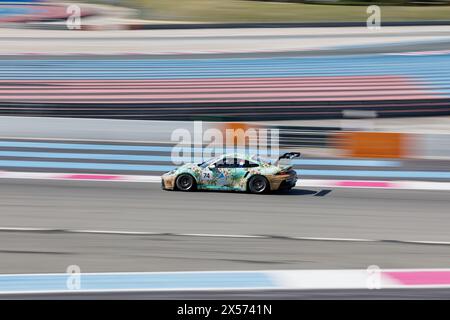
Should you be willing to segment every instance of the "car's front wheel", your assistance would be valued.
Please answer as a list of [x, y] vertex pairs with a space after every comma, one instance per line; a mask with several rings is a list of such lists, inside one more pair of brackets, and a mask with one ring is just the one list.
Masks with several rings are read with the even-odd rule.
[[265, 177], [261, 176], [257, 175], [259, 176], [254, 176], [250, 179], [248, 184], [248, 188], [251, 193], [254, 193], [259, 194], [267, 192], [269, 189], [269, 183]]
[[182, 174], [176, 178], [176, 186], [178, 190], [183, 191], [191, 191], [195, 190], [196, 184], [195, 179], [189, 174]]

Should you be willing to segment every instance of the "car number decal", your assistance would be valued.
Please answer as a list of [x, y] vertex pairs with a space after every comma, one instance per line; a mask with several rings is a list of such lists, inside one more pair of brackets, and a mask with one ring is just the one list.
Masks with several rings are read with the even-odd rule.
[[206, 172], [204, 172], [203, 175], [203, 179], [211, 179], [210, 173]]

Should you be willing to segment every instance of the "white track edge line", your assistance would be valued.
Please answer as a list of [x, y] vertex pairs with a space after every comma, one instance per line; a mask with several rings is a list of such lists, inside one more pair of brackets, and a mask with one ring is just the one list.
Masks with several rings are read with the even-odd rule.
[[347, 242], [397, 242], [401, 244], [414, 244], [437, 245], [450, 245], [450, 241], [417, 240], [385, 239], [344, 238], [322, 237], [283, 236], [271, 235], [221, 234], [184, 233], [160, 232], [132, 231], [108, 230], [71, 229], [57, 228], [43, 228], [21, 227], [0, 227], [0, 232], [53, 232], [87, 234], [103, 234], [120, 235], [165, 236], [170, 236], [201, 237], [224, 238], [238, 238], [261, 239], [299, 240], [312, 241], [324, 241]]

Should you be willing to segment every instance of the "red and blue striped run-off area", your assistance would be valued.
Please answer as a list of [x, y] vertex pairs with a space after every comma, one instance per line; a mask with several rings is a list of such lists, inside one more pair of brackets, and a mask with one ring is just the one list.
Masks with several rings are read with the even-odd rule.
[[0, 114], [42, 116], [57, 116], [138, 119], [209, 119], [230, 120], [340, 118], [344, 110], [376, 110], [379, 116], [405, 116], [450, 115], [450, 54], [414, 56], [379, 55], [272, 58], [157, 59], [153, 58], [101, 59], [97, 58], [73, 59], [34, 59], [0, 60]]

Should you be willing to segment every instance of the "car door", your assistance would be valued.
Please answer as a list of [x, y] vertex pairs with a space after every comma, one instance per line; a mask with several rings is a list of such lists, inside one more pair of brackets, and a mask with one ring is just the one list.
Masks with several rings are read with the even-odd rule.
[[229, 183], [230, 170], [231, 170], [230, 166], [233, 161], [231, 158], [224, 157], [213, 163], [202, 170], [201, 179], [201, 187], [205, 189], [229, 189], [228, 183]]
[[240, 158], [236, 158], [238, 159], [235, 159], [235, 165], [232, 172], [230, 173], [232, 182], [231, 185], [232, 185], [234, 189], [245, 190], [246, 188], [245, 183], [246, 185], [246, 178], [251, 168], [258, 167], [258, 164], [255, 163], [245, 159]]

